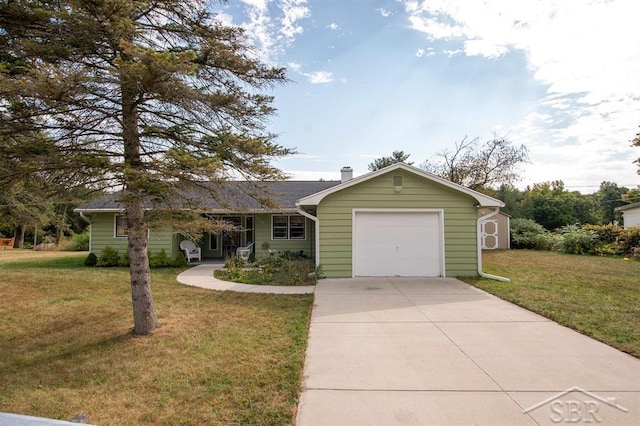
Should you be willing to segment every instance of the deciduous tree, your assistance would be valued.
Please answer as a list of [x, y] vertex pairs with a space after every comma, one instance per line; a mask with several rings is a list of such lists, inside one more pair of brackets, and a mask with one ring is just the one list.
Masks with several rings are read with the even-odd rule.
[[465, 138], [456, 143], [453, 151], [446, 150], [440, 153], [437, 159], [426, 161], [420, 166], [428, 171], [471, 189], [480, 191], [503, 184], [512, 184], [519, 179], [518, 167], [528, 160], [528, 151], [524, 145], [515, 146], [506, 138], [495, 137], [479, 146], [479, 138], [471, 139]]

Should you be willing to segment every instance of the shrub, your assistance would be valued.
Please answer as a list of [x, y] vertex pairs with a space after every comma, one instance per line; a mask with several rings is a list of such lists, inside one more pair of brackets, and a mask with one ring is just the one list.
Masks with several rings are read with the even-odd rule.
[[261, 268], [264, 272], [272, 274], [283, 266], [284, 258], [276, 256], [267, 256], [269, 257], [264, 257], [257, 261], [257, 266]]
[[612, 256], [633, 255], [633, 249], [640, 246], [640, 227], [634, 227], [625, 229], [616, 225], [586, 225], [581, 228], [594, 236], [594, 247], [591, 254], [607, 256]]
[[633, 255], [634, 251], [640, 246], [640, 227], [636, 226], [622, 230], [620, 236], [620, 243], [624, 254]]
[[188, 263], [182, 251], [179, 251], [174, 260], [174, 262], [173, 262], [175, 267], [184, 267], [188, 265]]
[[239, 257], [228, 257], [225, 261], [225, 268], [245, 268], [247, 265], [247, 261]]
[[110, 267], [119, 266], [120, 261], [120, 257], [118, 251], [108, 246], [103, 249], [101, 254], [98, 259], [96, 266], [103, 267]]
[[594, 236], [590, 231], [574, 226], [565, 226], [562, 231], [562, 251], [569, 254], [592, 254], [596, 246], [596, 240]]
[[89, 232], [87, 231], [80, 234], [75, 234], [73, 237], [73, 249], [77, 251], [84, 251], [89, 250], [89, 241], [90, 239]]
[[512, 247], [518, 249], [550, 250], [556, 247], [558, 243], [558, 237], [551, 234], [542, 226], [530, 219], [515, 218], [511, 220], [511, 231]]
[[120, 256], [119, 261], [119, 266], [126, 267], [130, 266], [130, 254], [128, 249]]
[[84, 264], [85, 266], [94, 267], [97, 265], [98, 261], [98, 257], [93, 253], [89, 253], [86, 258], [85, 257]]
[[273, 280], [281, 285], [296, 285], [315, 284], [316, 278], [315, 274], [316, 270], [314, 263], [309, 260], [285, 260], [279, 270], [273, 272]]
[[151, 268], [171, 267], [174, 265], [174, 261], [167, 255], [164, 249], [163, 249], [153, 254], [149, 254], [149, 264]]

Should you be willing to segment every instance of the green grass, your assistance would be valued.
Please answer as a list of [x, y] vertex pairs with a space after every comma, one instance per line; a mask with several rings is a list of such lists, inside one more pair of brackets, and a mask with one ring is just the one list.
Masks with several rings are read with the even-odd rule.
[[85, 254], [30, 256], [29, 260], [0, 252], [0, 343], [0, 411], [63, 419], [81, 412], [88, 413], [93, 424], [234, 424], [279, 425], [293, 423], [299, 390], [313, 295], [291, 296], [218, 292], [180, 285], [176, 281], [177, 269], [152, 270], [152, 285], [156, 309], [162, 327], [150, 337], [135, 337], [131, 334], [132, 318], [128, 270], [124, 268], [87, 268], [82, 265]]
[[512, 302], [635, 356], [640, 358], [640, 262], [613, 258], [570, 255], [541, 251], [511, 250], [484, 253], [484, 270], [489, 273], [509, 277], [513, 282], [505, 283], [484, 279], [463, 278], [463, 280], [499, 297]]

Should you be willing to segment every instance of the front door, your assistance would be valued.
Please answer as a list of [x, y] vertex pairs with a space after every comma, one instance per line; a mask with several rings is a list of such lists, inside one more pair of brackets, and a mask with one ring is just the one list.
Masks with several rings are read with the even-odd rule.
[[242, 223], [242, 218], [239, 216], [230, 216], [222, 218], [223, 221], [233, 226], [233, 229], [223, 230], [222, 235], [222, 258], [235, 257], [236, 253], [236, 249], [242, 245], [241, 237]]

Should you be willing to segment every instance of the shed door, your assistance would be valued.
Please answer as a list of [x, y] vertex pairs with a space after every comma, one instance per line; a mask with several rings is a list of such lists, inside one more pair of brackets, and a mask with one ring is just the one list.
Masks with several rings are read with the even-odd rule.
[[498, 220], [486, 220], [481, 223], [481, 240], [483, 249], [497, 249], [499, 244], [498, 225]]
[[443, 236], [440, 216], [439, 212], [413, 212], [409, 211], [397, 212], [360, 212], [356, 211], [354, 217], [353, 259], [354, 276], [443, 276]]

